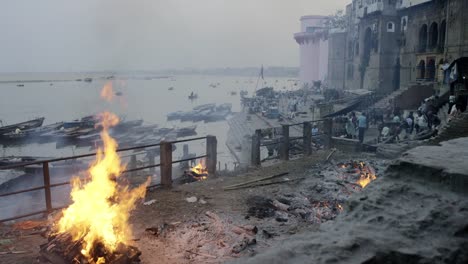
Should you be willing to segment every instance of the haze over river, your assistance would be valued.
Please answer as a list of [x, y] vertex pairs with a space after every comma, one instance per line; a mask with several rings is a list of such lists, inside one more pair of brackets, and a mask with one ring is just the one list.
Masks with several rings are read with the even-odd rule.
[[[198, 136], [215, 135], [218, 140], [218, 159], [222, 164], [226, 163], [231, 170], [234, 160], [225, 144], [228, 125], [226, 121], [209, 123], [199, 122], [195, 123], [189, 122], [167, 121], [166, 115], [171, 112], [182, 110], [187, 111], [198, 105], [210, 103], [231, 103], [233, 112], [241, 111], [239, 91], [244, 90], [249, 91], [249, 96], [254, 92], [257, 80], [257, 76], [247, 77], [225, 76], [203, 76], [197, 75], [177, 76], [166, 78], [149, 78], [142, 75], [134, 76], [127, 75], [124, 79], [118, 77], [113, 81], [113, 88], [115, 92], [121, 92], [123, 96], [116, 96], [113, 102], [109, 103], [100, 98], [100, 91], [108, 80], [104, 78], [94, 78], [92, 82], [74, 81], [78, 78], [83, 78], [88, 75], [56, 74], [16, 75], [0, 76], [0, 93], [0, 119], [5, 125], [28, 120], [37, 117], [46, 117], [44, 125], [61, 121], [69, 121], [108, 110], [126, 118], [126, 120], [143, 119], [144, 125], [157, 124], [161, 127], [184, 127], [196, 124]], [[78, 148], [74, 146], [57, 148], [55, 143], [39, 144], [38, 143], [6, 146], [0, 146], [0, 156], [23, 155], [51, 157], [61, 157], [92, 152], [88, 147]], [[287, 78], [265, 78], [265, 83], [260, 79], [258, 87], [273, 86], [277, 89], [296, 89], [295, 83]], [[204, 154], [205, 141], [197, 141], [189, 143], [191, 153]], [[179, 158], [183, 147], [178, 145], [174, 156], [174, 160]], [[198, 94], [198, 99], [191, 101], [187, 97], [192, 91]], [[30, 82], [26, 80], [65, 80], [61, 81]], [[25, 80], [25, 82], [6, 82], [4, 81]], [[212, 88], [209, 84], [219, 84], [216, 88]], [[232, 90], [238, 93], [231, 96]], [[16, 86], [24, 83], [24, 87]], [[167, 90], [172, 86], [174, 90]]]

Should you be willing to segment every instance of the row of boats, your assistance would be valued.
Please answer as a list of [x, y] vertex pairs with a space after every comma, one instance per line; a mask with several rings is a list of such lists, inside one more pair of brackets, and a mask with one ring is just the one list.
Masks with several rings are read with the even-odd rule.
[[183, 122], [191, 121], [196, 122], [204, 121], [205, 123], [210, 122], [215, 122], [225, 120], [232, 112], [232, 104], [227, 103], [218, 105], [214, 104], [206, 104], [194, 107], [191, 111], [179, 111], [170, 113], [166, 116], [169, 121], [174, 120], [179, 120]]
[[[95, 124], [99, 123], [99, 118], [95, 116], [88, 116], [80, 119], [69, 122], [60, 122], [48, 125], [42, 126], [45, 118], [43, 117], [20, 123], [7, 126], [0, 127], [0, 143], [4, 145], [8, 144], [25, 143], [49, 143], [55, 141], [58, 148], [74, 145], [78, 147], [89, 147], [93, 149], [97, 146], [102, 145], [100, 136], [101, 128]], [[135, 120], [122, 121], [110, 130], [110, 134], [116, 139], [120, 147], [128, 147], [145, 145], [150, 144], [164, 140], [172, 141], [178, 138], [196, 135], [196, 126], [192, 126], [179, 128], [161, 128], [156, 124], [144, 125], [143, 119]]]

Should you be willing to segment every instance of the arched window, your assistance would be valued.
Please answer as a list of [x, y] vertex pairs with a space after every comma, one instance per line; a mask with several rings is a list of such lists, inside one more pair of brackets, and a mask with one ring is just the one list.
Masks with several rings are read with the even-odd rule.
[[445, 46], [446, 30], [446, 22], [447, 21], [443, 20], [440, 26], [439, 31], [439, 47], [443, 50]]
[[434, 48], [437, 46], [439, 37], [438, 36], [438, 24], [435, 22], [433, 22], [430, 27], [429, 32], [429, 48]]
[[387, 32], [395, 32], [395, 26], [393, 22], [388, 22], [387, 25]]
[[419, 34], [419, 52], [425, 52], [427, 47], [427, 26], [425, 23], [421, 28]]
[[424, 79], [425, 77], [425, 69], [426, 71], [425, 61], [423, 60], [421, 60], [418, 65], [417, 67], [418, 73], [417, 75], [417, 79]]

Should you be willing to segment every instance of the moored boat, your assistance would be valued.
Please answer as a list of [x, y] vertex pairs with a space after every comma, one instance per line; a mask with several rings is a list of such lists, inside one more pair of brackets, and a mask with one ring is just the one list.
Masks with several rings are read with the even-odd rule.
[[19, 123], [0, 127], [0, 135], [3, 135], [12, 132], [19, 132], [25, 130], [34, 128], [42, 126], [43, 123], [45, 118], [41, 117], [42, 118], [38, 118], [28, 121]]

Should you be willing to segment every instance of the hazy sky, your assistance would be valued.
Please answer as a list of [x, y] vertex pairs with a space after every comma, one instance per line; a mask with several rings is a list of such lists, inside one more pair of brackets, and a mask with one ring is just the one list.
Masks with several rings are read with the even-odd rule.
[[328, 15], [339, 9], [343, 9], [350, 0], [78, 0], [74, 1], [56, 0], [14, 0], [1, 2], [0, 7], [0, 72], [116, 70], [153, 70], [171, 68], [195, 67], [199, 68], [257, 66], [261, 64], [276, 66], [298, 66], [298, 47], [292, 35], [300, 29], [299, 17], [303, 15], [314, 14]]

